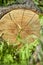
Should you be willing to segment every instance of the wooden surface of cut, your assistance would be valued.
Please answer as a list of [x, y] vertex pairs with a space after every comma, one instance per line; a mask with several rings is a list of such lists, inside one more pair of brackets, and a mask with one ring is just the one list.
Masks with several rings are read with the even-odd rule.
[[[19, 32], [20, 34], [22, 39], [24, 39], [31, 35], [34, 35], [38, 37], [40, 36], [40, 26], [39, 19], [38, 15], [34, 12], [30, 10], [26, 9], [16, 9], [14, 10], [13, 10], [10, 12], [6, 14], [1, 18], [0, 23], [0, 34], [4, 33], [3, 37], [5, 40], [9, 40], [11, 42], [15, 42], [16, 38]], [[31, 38], [30, 37], [29, 41], [33, 40], [32, 41], [35, 39]]]

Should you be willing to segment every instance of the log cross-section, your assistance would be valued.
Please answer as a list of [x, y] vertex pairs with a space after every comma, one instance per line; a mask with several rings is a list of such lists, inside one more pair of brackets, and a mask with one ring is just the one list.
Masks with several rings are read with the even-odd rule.
[[[3, 37], [2, 35], [3, 39], [8, 40], [13, 43], [14, 41], [15, 43], [18, 33], [20, 33], [21, 38], [24, 39], [28, 37], [29, 36], [33, 35], [37, 37], [41, 36], [40, 35], [40, 27], [39, 18], [38, 14], [37, 14], [34, 12], [30, 10], [26, 9], [15, 9], [10, 12], [6, 14], [1, 18], [0, 23], [0, 36], [3, 32], [4, 33]], [[34, 40], [34, 38], [30, 38], [27, 40], [32, 41]]]

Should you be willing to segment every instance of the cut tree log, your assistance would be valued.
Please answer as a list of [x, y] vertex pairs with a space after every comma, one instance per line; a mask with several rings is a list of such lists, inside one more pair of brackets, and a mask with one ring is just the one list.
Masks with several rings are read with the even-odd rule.
[[[19, 9], [21, 8], [13, 10], [12, 11], [6, 14], [1, 18], [0, 23], [0, 34], [3, 34], [2, 38], [3, 36], [3, 39], [8, 40], [12, 43], [15, 42], [17, 37], [18, 33], [20, 33], [21, 38], [24, 39], [28, 37], [29, 36], [33, 35], [37, 37], [40, 37], [40, 24], [38, 14], [37, 14], [34, 12], [30, 10], [26, 9]], [[35, 40], [36, 39], [31, 37], [27, 40], [31, 42]]]

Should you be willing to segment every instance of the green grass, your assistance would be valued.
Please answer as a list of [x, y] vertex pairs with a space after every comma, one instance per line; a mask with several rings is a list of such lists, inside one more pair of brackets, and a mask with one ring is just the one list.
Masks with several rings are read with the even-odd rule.
[[35, 4], [39, 7], [42, 12], [43, 12], [43, 0], [33, 0]]
[[0, 65], [4, 64], [5, 65], [7, 64], [12, 65], [21, 65], [19, 64], [24, 65], [24, 64], [27, 65], [28, 61], [29, 62], [32, 55], [36, 48], [36, 47], [39, 43], [38, 39], [34, 41], [34, 42], [29, 44], [22, 40], [20, 39], [18, 39], [22, 41], [18, 41], [22, 43], [20, 44], [24, 44], [23, 45], [19, 50], [16, 44], [15, 46], [16, 43], [15, 43], [11, 45], [10, 46], [9, 42], [6, 41], [2, 39], [1, 41], [0, 39]]
[[13, 4], [17, 4], [18, 2], [18, 4], [26, 2], [23, 0], [0, 0], [0, 6], [5, 6]]
[[6, 6], [12, 4], [17, 2], [14, 0], [0, 0], [0, 6]]

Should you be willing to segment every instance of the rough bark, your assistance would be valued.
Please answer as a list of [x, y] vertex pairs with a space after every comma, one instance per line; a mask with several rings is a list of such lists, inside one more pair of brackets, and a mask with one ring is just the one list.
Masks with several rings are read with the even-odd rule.
[[36, 6], [32, 0], [25, 0], [27, 1], [23, 4], [14, 4], [6, 7], [2, 6], [4, 7], [0, 7], [0, 18], [5, 14], [10, 11], [16, 8], [27, 8], [39, 13], [41, 13], [41, 10]]

